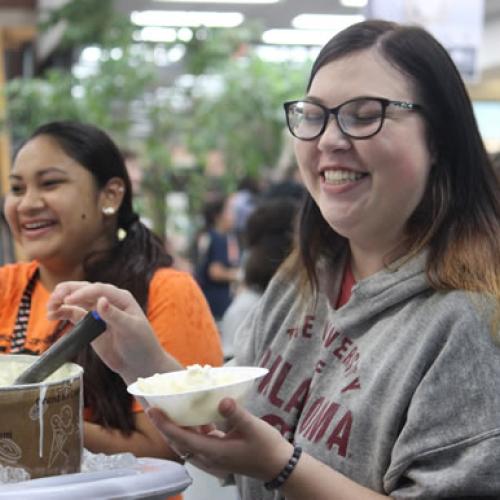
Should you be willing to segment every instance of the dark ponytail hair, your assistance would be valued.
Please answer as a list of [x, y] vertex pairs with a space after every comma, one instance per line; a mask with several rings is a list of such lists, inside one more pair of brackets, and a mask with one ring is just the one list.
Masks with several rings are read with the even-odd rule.
[[[173, 259], [166, 251], [160, 239], [147, 228], [133, 211], [131, 183], [122, 154], [107, 134], [92, 125], [71, 121], [57, 121], [41, 125], [28, 140], [43, 135], [49, 136], [58, 143], [65, 153], [89, 171], [95, 179], [98, 189], [102, 189], [111, 178], [118, 177], [123, 180], [125, 188], [123, 200], [118, 212], [117, 223], [125, 237], [121, 239], [116, 238], [114, 244], [109, 250], [89, 255], [84, 263], [85, 279], [91, 282], [97, 281], [109, 283], [130, 291], [146, 313], [149, 284], [156, 270], [161, 267], [170, 267]], [[84, 369], [84, 384], [85, 404], [92, 408], [92, 421], [108, 428], [116, 428], [127, 435], [136, 429], [131, 411], [132, 397], [126, 390], [126, 385], [120, 377], [106, 366], [89, 346], [80, 352], [76, 360]]]

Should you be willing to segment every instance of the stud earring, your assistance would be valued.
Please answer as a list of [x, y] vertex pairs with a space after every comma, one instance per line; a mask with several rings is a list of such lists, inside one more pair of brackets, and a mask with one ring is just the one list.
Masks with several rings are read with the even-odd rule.
[[104, 207], [102, 208], [102, 212], [103, 214], [108, 216], [110, 215], [114, 215], [115, 213], [115, 208], [110, 206], [108, 207]]

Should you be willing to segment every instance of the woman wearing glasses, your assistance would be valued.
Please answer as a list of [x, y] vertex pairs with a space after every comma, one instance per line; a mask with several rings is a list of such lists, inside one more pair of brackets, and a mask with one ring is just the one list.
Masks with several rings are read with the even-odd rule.
[[[347, 28], [324, 46], [313, 67], [305, 98], [285, 104], [288, 127], [295, 138], [295, 153], [308, 194], [300, 219], [298, 248], [273, 280], [253, 314], [240, 327], [250, 333], [248, 344], [240, 346], [235, 359], [242, 365], [257, 364], [269, 368], [269, 374], [255, 386], [248, 403], [251, 413], [227, 399], [219, 404], [228, 431], [205, 435], [175, 426], [156, 409], [149, 414], [174, 447], [190, 457], [191, 463], [219, 475], [236, 472], [242, 499], [361, 499], [500, 498], [500, 350], [493, 341], [500, 336], [500, 223], [499, 186], [482, 143], [464, 85], [444, 48], [423, 29], [370, 20]], [[69, 283], [59, 287], [52, 300], [52, 315], [79, 318], [78, 306], [96, 305], [110, 327], [99, 353], [125, 377], [133, 378], [140, 374], [141, 361], [155, 351], [146, 347], [153, 339], [137, 306], [118, 289]], [[112, 351], [114, 335], [119, 329], [122, 338], [140, 330], [142, 351], [135, 358], [130, 351]], [[172, 370], [175, 361], [155, 356], [157, 369]], [[126, 332], [122, 326], [132, 318], [136, 326]]]

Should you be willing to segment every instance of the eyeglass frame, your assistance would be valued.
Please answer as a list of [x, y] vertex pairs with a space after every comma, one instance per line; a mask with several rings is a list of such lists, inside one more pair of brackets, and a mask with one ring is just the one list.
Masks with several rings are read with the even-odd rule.
[[[423, 111], [423, 107], [419, 104], [407, 101], [391, 100], [386, 98], [369, 96], [360, 96], [344, 102], [335, 107], [330, 108], [318, 102], [305, 99], [296, 100], [284, 102], [285, 116], [288, 128], [291, 134], [299, 140], [308, 141], [315, 140], [323, 134], [329, 124], [331, 115], [335, 116], [337, 125], [342, 134], [352, 139], [359, 140], [363, 140], [368, 139], [379, 133], [382, 128], [386, 115], [386, 110], [389, 105], [394, 105], [402, 109], [413, 111]], [[338, 115], [342, 107], [346, 105], [361, 100], [370, 100], [379, 102], [381, 105], [381, 112], [380, 123], [376, 131], [366, 136], [359, 137], [348, 133], [344, 130], [342, 125], [339, 120]], [[301, 102], [313, 104], [319, 107], [325, 112], [323, 124], [318, 134], [310, 138], [306, 138], [298, 137], [293, 131], [290, 125], [289, 118], [289, 109], [291, 106]]]

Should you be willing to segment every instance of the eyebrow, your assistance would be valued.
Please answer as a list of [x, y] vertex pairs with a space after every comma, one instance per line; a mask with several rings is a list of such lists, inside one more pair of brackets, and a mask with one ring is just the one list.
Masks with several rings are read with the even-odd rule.
[[[382, 99], [393, 100], [383, 96], [376, 94], [358, 94], [360, 95], [355, 95], [343, 101], [336, 106], [338, 106], [347, 102], [358, 99]], [[317, 97], [313, 95], [306, 95], [303, 100], [323, 105], [327, 107], [326, 102], [324, 99]], [[414, 101], [411, 99], [396, 99], [399, 101]]]
[[[57, 174], [61, 174], [65, 176], [69, 176], [66, 170], [56, 167], [49, 167], [39, 171], [36, 173], [36, 177], [41, 177], [47, 174], [51, 174], [53, 173]], [[9, 176], [10, 179], [19, 180], [17, 179], [22, 179], [22, 176], [17, 174], [11, 173]]]
[[324, 105], [324, 101], [321, 99], [312, 95], [305, 95], [303, 98], [303, 100]]

